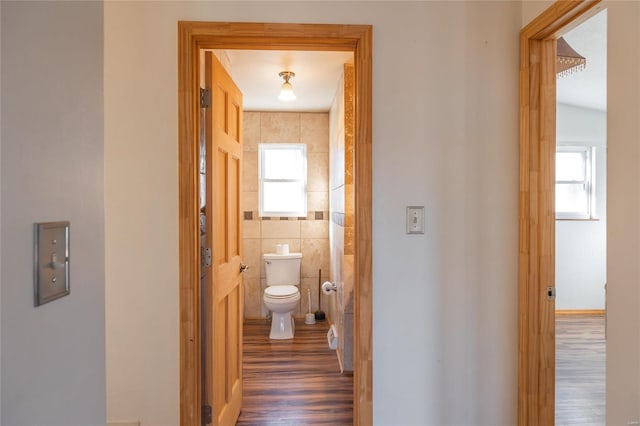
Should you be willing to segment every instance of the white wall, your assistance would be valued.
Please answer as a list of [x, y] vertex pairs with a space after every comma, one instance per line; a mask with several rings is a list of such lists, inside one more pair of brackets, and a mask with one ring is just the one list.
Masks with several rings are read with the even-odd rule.
[[557, 104], [557, 145], [565, 145], [595, 147], [595, 191], [596, 203], [595, 214], [598, 221], [556, 221], [556, 310], [575, 309], [605, 309], [604, 285], [606, 281], [606, 112], [561, 104]]
[[640, 177], [638, 165], [640, 160], [640, 46], [640, 2], [605, 1], [608, 11], [608, 119], [607, 128], [608, 162], [607, 209], [608, 219], [607, 242], [607, 315], [608, 323], [607, 356], [607, 424], [626, 424], [630, 421], [640, 422], [640, 318], [638, 307], [640, 300], [640, 265], [638, 258], [640, 251]]
[[[1, 331], [2, 329], [1, 324], [2, 312], [1, 308], [2, 304], [1, 302], [2, 286], [2, 252], [1, 229], [0, 227], [0, 424], [2, 417], [2, 394], [1, 389], [2, 377], [1, 373], [2, 359], [2, 335]], [[1, 45], [2, 23], [2, 8], [0, 5], [0, 98], [1, 100], [2, 88], [2, 57], [1, 52], [2, 50]], [[1, 187], [1, 168], [2, 160], [1, 162], [2, 142], [2, 133], [0, 130], [0, 189]], [[0, 104], [0, 129], [2, 129], [2, 112], [1, 101]], [[0, 194], [0, 223], [1, 225], [2, 198]]]
[[[177, 116], [177, 19], [189, 20], [349, 23], [374, 25], [373, 185], [374, 325], [374, 417], [376, 425], [477, 424], [510, 425], [516, 422], [517, 350], [517, 241], [518, 33], [521, 17], [519, 2], [291, 3], [283, 5], [267, 2], [244, 3], [222, 2], [105, 3], [105, 109], [107, 261], [107, 402], [109, 419], [140, 419], [144, 425], [177, 425], [178, 397]], [[405, 235], [405, 205], [426, 205], [427, 231], [422, 237]]]
[[[2, 293], [1, 299], [2, 391], [2, 425], [92, 426], [105, 424], [104, 265], [103, 90], [103, 5], [99, 2], [2, 2], [2, 101], [1, 193]], [[33, 304], [33, 222], [71, 220], [71, 295], [36, 308]]]
[[[2, 296], [1, 298], [2, 292], [1, 290], [2, 286], [2, 250], [1, 227], [0, 228], [0, 424], [2, 417], [2, 377], [1, 373], [2, 359], [2, 328], [1, 324], [2, 312]], [[2, 50], [1, 46], [2, 22], [2, 8], [0, 5], [0, 100], [2, 97], [2, 57], [1, 52]], [[0, 131], [0, 188], [2, 187], [1, 182], [2, 172], [1, 174], [2, 142], [2, 132]], [[0, 225], [2, 222], [2, 198], [0, 193]], [[0, 102], [0, 130], [2, 128], [2, 107]]]

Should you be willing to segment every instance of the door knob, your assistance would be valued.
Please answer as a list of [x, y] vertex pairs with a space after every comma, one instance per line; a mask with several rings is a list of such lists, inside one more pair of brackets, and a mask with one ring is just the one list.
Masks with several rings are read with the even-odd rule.
[[246, 271], [248, 268], [249, 270], [249, 266], [243, 263], [241, 263], [240, 266], [240, 272], [242, 273]]

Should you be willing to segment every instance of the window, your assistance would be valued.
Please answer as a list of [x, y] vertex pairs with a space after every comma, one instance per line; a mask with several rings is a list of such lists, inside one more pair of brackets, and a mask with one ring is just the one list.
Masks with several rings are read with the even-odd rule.
[[594, 190], [595, 186], [594, 177], [595, 151], [592, 147], [558, 146], [556, 152], [556, 201], [556, 219], [593, 219], [595, 215], [595, 197]]
[[306, 144], [280, 144], [270, 143], [268, 144], [259, 144], [259, 216], [287, 216], [302, 217], [307, 215], [306, 200], [306, 189], [307, 171]]

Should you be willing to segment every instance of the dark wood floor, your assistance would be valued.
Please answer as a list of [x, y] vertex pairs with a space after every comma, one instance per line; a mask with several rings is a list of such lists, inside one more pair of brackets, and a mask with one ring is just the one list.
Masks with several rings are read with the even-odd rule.
[[341, 374], [335, 352], [328, 348], [326, 337], [328, 326], [325, 322], [306, 326], [303, 321], [296, 321], [296, 331], [294, 340], [272, 340], [268, 338], [270, 323], [265, 320], [247, 320], [244, 325], [243, 380], [244, 392], [243, 407], [237, 425], [267, 426], [296, 425], [353, 425], [352, 404], [352, 377]]
[[[243, 408], [237, 426], [328, 425], [352, 425], [352, 377], [341, 375], [334, 351], [328, 349], [326, 339], [327, 323], [306, 325], [301, 321], [296, 322], [296, 334], [293, 340], [278, 341], [267, 338], [270, 324], [267, 320], [247, 320], [244, 326], [244, 393]], [[557, 316], [556, 324], [556, 426], [595, 426], [605, 425], [605, 357], [604, 316]]]
[[604, 316], [556, 316], [556, 405], [555, 424], [565, 426], [571, 425], [590, 426], [605, 425], [605, 327]]

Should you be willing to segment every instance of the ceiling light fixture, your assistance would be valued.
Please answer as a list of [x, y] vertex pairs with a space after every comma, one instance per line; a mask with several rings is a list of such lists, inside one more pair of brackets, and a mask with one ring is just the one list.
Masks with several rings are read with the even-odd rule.
[[296, 99], [296, 95], [294, 94], [292, 84], [288, 81], [292, 78], [295, 77], [295, 73], [290, 71], [283, 71], [279, 73], [280, 77], [284, 79], [284, 83], [282, 84], [280, 93], [278, 97], [279, 101], [292, 101]]
[[559, 77], [563, 77], [585, 69], [586, 63], [586, 59], [574, 50], [562, 36], [557, 41], [557, 52], [556, 71]]

